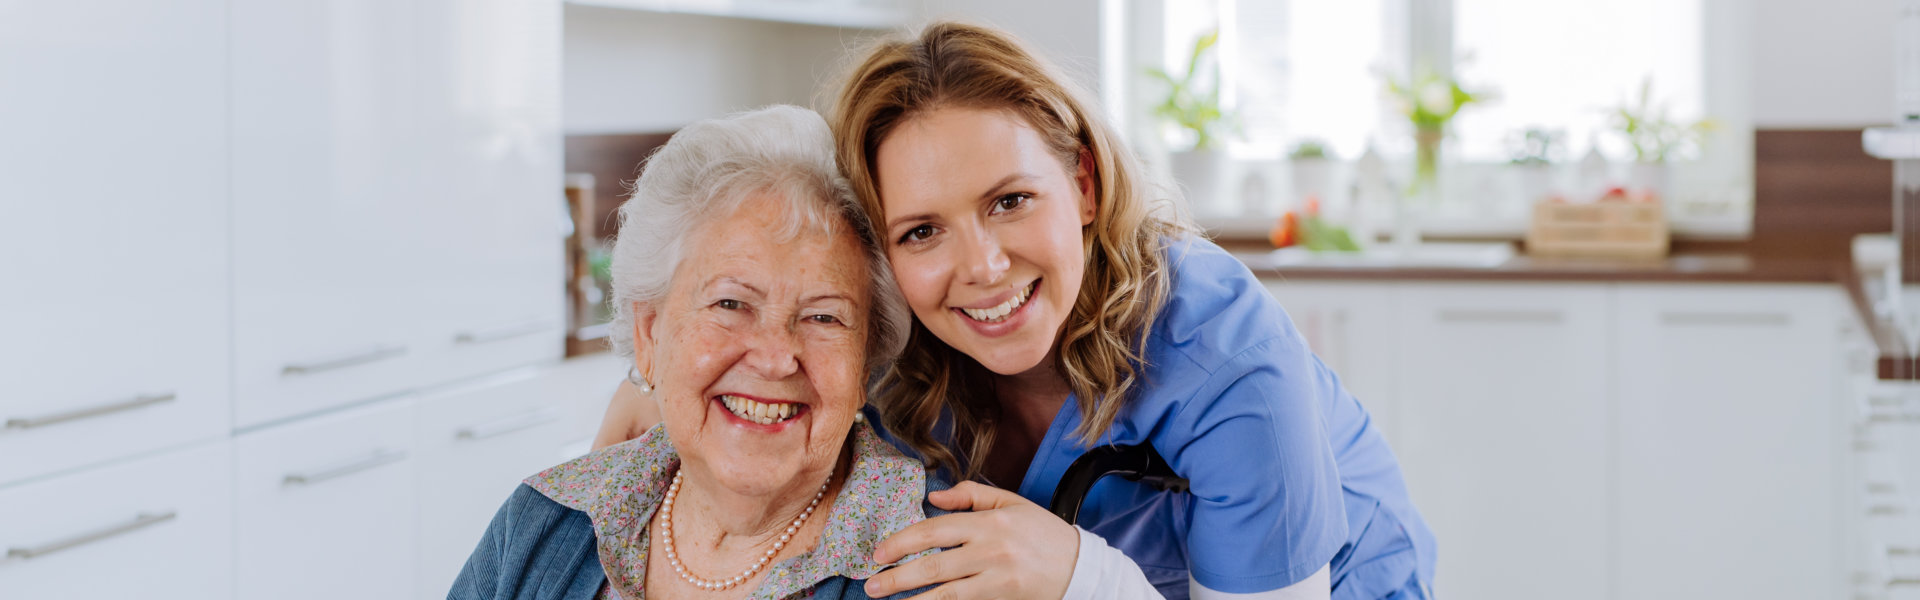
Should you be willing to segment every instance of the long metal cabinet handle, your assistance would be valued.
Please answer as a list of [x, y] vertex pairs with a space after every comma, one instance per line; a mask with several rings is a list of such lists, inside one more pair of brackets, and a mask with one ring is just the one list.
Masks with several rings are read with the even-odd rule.
[[1444, 322], [1516, 323], [1528, 323], [1555, 324], [1563, 322], [1565, 318], [1562, 312], [1554, 310], [1490, 310], [1468, 309], [1444, 309], [1437, 312], [1438, 319]]
[[174, 400], [176, 393], [168, 392], [159, 394], [144, 394], [125, 400], [65, 411], [34, 416], [7, 418], [4, 429], [19, 430], [32, 429], [77, 420], [126, 411], [142, 407]]
[[1790, 315], [1783, 313], [1751, 313], [1672, 311], [1660, 313], [1660, 321], [1666, 325], [1731, 326], [1785, 326], [1791, 324], [1792, 320]]
[[405, 354], [406, 350], [405, 346], [383, 345], [362, 352], [301, 363], [286, 364], [281, 372], [285, 375], [310, 374], [365, 364], [393, 358]]
[[552, 408], [542, 408], [521, 414], [458, 429], [455, 438], [462, 440], [483, 440], [553, 422], [559, 419], [559, 411]]
[[408, 456], [405, 451], [381, 449], [376, 451], [372, 456], [343, 464], [300, 473], [291, 473], [284, 476], [283, 485], [311, 485], [404, 460]]
[[102, 528], [98, 530], [82, 533], [36, 546], [8, 548], [6, 555], [8, 559], [28, 560], [52, 554], [64, 550], [114, 537], [175, 519], [178, 515], [176, 510], [167, 510], [157, 513], [141, 512], [131, 521]]
[[455, 335], [454, 342], [458, 344], [477, 344], [511, 339], [534, 334], [553, 329], [553, 321], [544, 319], [534, 321], [485, 329], [462, 331]]

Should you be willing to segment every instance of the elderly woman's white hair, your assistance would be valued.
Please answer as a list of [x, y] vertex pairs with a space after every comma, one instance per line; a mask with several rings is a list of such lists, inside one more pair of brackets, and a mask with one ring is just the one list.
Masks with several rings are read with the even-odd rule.
[[650, 155], [629, 199], [620, 209], [620, 226], [611, 258], [613, 321], [609, 338], [617, 355], [633, 357], [633, 303], [650, 304], [664, 298], [687, 247], [688, 235], [713, 219], [729, 214], [752, 193], [766, 190], [790, 201], [782, 204], [790, 227], [779, 233], [790, 239], [807, 230], [834, 233], [847, 226], [861, 239], [870, 278], [868, 372], [898, 356], [905, 345], [911, 317], [893, 277], [875, 230], [856, 200], [850, 185], [838, 168], [830, 128], [817, 112], [793, 106], [777, 105], [692, 124], [673, 135], [667, 144]]

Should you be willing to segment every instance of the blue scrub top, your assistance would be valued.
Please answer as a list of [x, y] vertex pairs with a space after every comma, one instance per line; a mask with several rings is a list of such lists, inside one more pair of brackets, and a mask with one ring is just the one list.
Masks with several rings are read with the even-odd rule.
[[[1365, 409], [1313, 353], [1276, 300], [1242, 263], [1208, 240], [1191, 238], [1170, 243], [1171, 294], [1148, 339], [1144, 382], [1099, 444], [1151, 444], [1191, 486], [1190, 493], [1168, 493], [1116, 477], [1102, 478], [1083, 501], [1079, 525], [1103, 537], [1138, 563], [1151, 581], [1167, 598], [1188, 598], [1188, 576], [1208, 589], [1236, 594], [1279, 590], [1329, 566], [1334, 599], [1378, 599], [1397, 593], [1420, 598], [1434, 576], [1435, 539], [1409, 497], [1396, 459]], [[1052, 423], [1017, 492], [1044, 508], [1068, 466], [1089, 449], [1072, 433], [1082, 421], [1071, 397]]]

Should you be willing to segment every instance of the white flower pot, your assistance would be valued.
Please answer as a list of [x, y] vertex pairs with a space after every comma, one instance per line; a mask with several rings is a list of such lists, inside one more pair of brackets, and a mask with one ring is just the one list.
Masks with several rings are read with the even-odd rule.
[[1211, 150], [1192, 150], [1169, 153], [1169, 165], [1172, 176], [1183, 191], [1189, 209], [1197, 216], [1237, 216], [1243, 204], [1230, 193], [1227, 184], [1229, 163], [1225, 153]]
[[1295, 159], [1290, 162], [1293, 194], [1292, 201], [1294, 209], [1304, 209], [1309, 198], [1317, 198], [1324, 209], [1334, 201], [1333, 195], [1334, 162], [1326, 159]]
[[1631, 167], [1630, 175], [1629, 192], [1638, 195], [1645, 195], [1655, 199], [1663, 201], [1667, 200], [1671, 191], [1671, 167], [1665, 163], [1658, 163], [1636, 162]]

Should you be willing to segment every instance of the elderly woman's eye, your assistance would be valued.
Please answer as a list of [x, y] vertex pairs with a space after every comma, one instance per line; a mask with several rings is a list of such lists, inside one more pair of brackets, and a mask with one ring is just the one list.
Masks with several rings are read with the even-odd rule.
[[931, 225], [924, 224], [913, 228], [908, 231], [901, 237], [900, 242], [905, 243], [922, 241], [930, 237], [934, 231]]
[[995, 199], [991, 208], [990, 214], [999, 214], [1019, 209], [1031, 199], [1030, 195], [1023, 193], [1015, 193], [1006, 195]]
[[725, 310], [738, 310], [744, 307], [743, 302], [733, 299], [723, 299], [715, 303], [716, 306]]
[[816, 323], [823, 324], [836, 324], [841, 322], [839, 318], [835, 316], [826, 314], [816, 314], [808, 317], [808, 319]]

